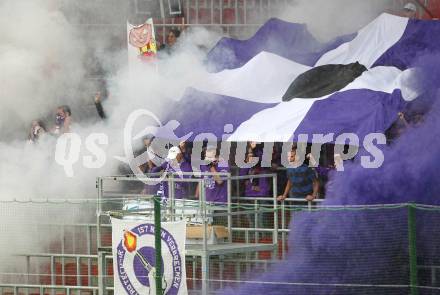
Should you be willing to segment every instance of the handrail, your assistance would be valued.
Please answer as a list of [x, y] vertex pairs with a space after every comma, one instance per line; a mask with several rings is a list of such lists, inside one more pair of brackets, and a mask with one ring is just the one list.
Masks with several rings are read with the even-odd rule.
[[[98, 290], [98, 287], [94, 286], [78, 286], [58, 285], [45, 285], [25, 284], [4, 284], [0, 283], [0, 288], [17, 288], [38, 289], [42, 289], [40, 288], [47, 289], [61, 289], [80, 290]], [[113, 289], [109, 287], [108, 287], [107, 289]]]

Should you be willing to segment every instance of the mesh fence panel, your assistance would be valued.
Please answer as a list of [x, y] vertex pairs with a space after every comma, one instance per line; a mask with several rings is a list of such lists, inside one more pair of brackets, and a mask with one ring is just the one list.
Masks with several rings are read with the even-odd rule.
[[59, 285], [80, 286], [85, 286], [90, 284], [93, 268], [97, 276], [97, 268], [96, 261], [86, 256], [96, 254], [96, 238], [95, 223], [96, 201], [78, 200], [74, 201], [54, 200], [35, 200], [23, 202], [0, 202], [0, 247], [1, 251], [0, 278], [0, 283], [5, 284]]
[[408, 290], [409, 270], [407, 208], [345, 210], [334, 208], [327, 210], [323, 208], [309, 212], [307, 208], [301, 207], [292, 212], [289, 239], [289, 251], [284, 260], [276, 264], [263, 274], [258, 276], [253, 273], [242, 274], [241, 293], [270, 294], [405, 294]]
[[[227, 226], [229, 217], [232, 222], [232, 245], [225, 240], [226, 246], [255, 245], [279, 243], [271, 249], [259, 250], [211, 256], [209, 260], [209, 293], [236, 294], [440, 294], [440, 255], [440, 229], [436, 226], [440, 220], [440, 208], [414, 205], [414, 227], [411, 232], [409, 205], [357, 207], [293, 206], [278, 207], [274, 214], [273, 204], [269, 200], [247, 201], [231, 205], [232, 216], [228, 216], [228, 211], [219, 207], [208, 208], [211, 215], [210, 224], [216, 226]], [[57, 285], [61, 288], [77, 286], [95, 288], [90, 290], [71, 290], [69, 294], [92, 294], [97, 291], [98, 279], [97, 237], [95, 212], [97, 208], [95, 201], [46, 201], [42, 202], [0, 202], [0, 245], [2, 256], [0, 282], [0, 294], [13, 294], [14, 289], [1, 284]], [[186, 260], [187, 282], [190, 294], [200, 294], [202, 286], [202, 262], [200, 256], [188, 256]], [[101, 245], [111, 247], [111, 228], [105, 223], [101, 229]], [[105, 284], [111, 288], [113, 281], [112, 262], [110, 258], [103, 272], [106, 277]], [[103, 207], [120, 210], [125, 203], [118, 200], [109, 200]], [[19, 289], [16, 294], [39, 293], [39, 288]], [[415, 256], [416, 271], [411, 271], [412, 252]], [[411, 278], [415, 274], [417, 287], [411, 288]], [[281, 230], [275, 239], [273, 235], [275, 227]], [[283, 213], [285, 226], [290, 232], [282, 231]], [[286, 237], [285, 246], [281, 245], [283, 233]], [[61, 289], [56, 294], [67, 294], [67, 290]]]
[[418, 285], [426, 287], [424, 288], [419, 288], [419, 294], [440, 294], [440, 275], [440, 228], [436, 225], [440, 224], [440, 212], [438, 208], [423, 207], [419, 207], [415, 212], [416, 226], [416, 241], [417, 263], [418, 268], [417, 273]]

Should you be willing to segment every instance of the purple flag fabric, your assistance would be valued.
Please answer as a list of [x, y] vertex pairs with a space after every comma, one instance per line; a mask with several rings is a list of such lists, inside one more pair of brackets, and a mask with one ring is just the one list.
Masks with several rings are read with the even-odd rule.
[[440, 33], [440, 22], [436, 21], [416, 20], [409, 20], [409, 21], [403, 36], [399, 41], [379, 58], [373, 66], [391, 66], [396, 67], [402, 70], [417, 66], [417, 62], [421, 56], [440, 54], [440, 43], [437, 37]]
[[353, 39], [356, 34], [339, 37], [323, 45], [313, 37], [307, 29], [306, 25], [286, 22], [276, 18], [272, 18], [261, 27], [253, 37], [247, 40], [239, 40], [228, 38], [222, 38], [214, 48], [208, 53], [207, 60], [208, 67], [210, 71], [217, 72], [226, 69], [231, 69], [241, 67], [247, 62], [259, 53], [263, 51], [271, 52], [290, 60], [306, 65], [312, 66], [324, 53], [337, 47], [343, 43], [347, 42]]
[[[162, 122], [166, 122], [170, 120], [176, 120], [181, 124], [174, 132], [179, 138], [192, 132], [195, 134], [188, 140], [193, 140], [195, 135], [203, 133], [211, 133], [215, 135], [220, 139], [224, 133], [224, 126], [227, 124], [232, 124], [234, 128], [251, 117], [253, 115], [264, 109], [275, 106], [277, 104], [263, 103], [256, 103], [245, 100], [202, 92], [194, 89], [188, 89], [186, 93], [182, 99], [173, 106], [173, 111], [169, 113], [167, 117], [163, 118]], [[161, 137], [159, 132], [158, 137]]]
[[326, 99], [314, 102], [304, 119], [295, 131], [295, 138], [300, 134], [307, 134], [310, 140], [314, 134], [323, 134], [334, 133], [336, 138], [339, 134], [347, 133], [354, 133], [361, 139], [370, 133], [386, 131], [393, 123], [397, 118], [397, 114], [405, 107], [405, 102], [402, 98], [400, 90], [396, 90], [391, 94], [363, 89], [357, 89], [334, 94]]

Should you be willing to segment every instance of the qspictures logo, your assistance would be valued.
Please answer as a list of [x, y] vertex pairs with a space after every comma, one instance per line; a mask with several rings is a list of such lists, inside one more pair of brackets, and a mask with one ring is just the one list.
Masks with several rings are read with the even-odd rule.
[[[217, 146], [218, 142], [221, 142], [219, 157], [223, 159], [230, 159], [231, 147], [228, 137], [234, 134], [232, 124], [226, 124], [223, 129], [225, 133], [219, 139], [215, 134], [209, 133], [194, 134], [194, 132], [190, 132], [180, 137], [176, 135], [176, 130], [181, 124], [177, 120], [172, 120], [163, 125], [156, 115], [148, 110], [140, 109], [132, 112], [128, 117], [124, 127], [123, 138], [123, 144], [124, 156], [111, 157], [129, 166], [134, 175], [140, 180], [147, 184], [158, 184], [166, 177], [167, 170], [179, 171], [179, 164], [174, 161], [170, 161], [167, 157], [170, 147], [175, 146], [190, 139], [193, 141], [191, 157], [191, 165], [194, 173], [199, 173], [202, 165], [209, 164], [201, 157], [205, 143], [209, 146]], [[337, 171], [344, 171], [344, 161], [359, 157], [361, 166], [368, 169], [380, 168], [384, 161], [384, 155], [379, 146], [386, 144], [386, 136], [382, 133], [371, 133], [362, 138], [353, 133], [345, 133], [337, 135], [333, 133], [326, 134], [298, 134], [295, 160], [293, 162], [289, 154], [292, 149], [293, 142], [289, 139], [287, 143], [285, 138], [293, 138], [294, 134], [278, 134], [282, 139], [281, 164], [286, 168], [295, 168], [303, 164], [307, 157], [310, 167], [318, 167], [322, 146], [326, 143], [335, 143], [334, 150], [335, 167]], [[67, 177], [74, 177], [74, 166], [80, 159], [82, 143], [80, 135], [73, 133], [68, 133], [58, 137], [55, 155], [56, 162], [63, 167]], [[107, 158], [104, 147], [109, 145], [109, 137], [103, 133], [92, 133], [85, 139], [85, 146], [89, 154], [83, 157], [83, 167], [91, 169], [99, 169], [105, 165]], [[251, 168], [259, 162], [254, 160], [250, 161], [245, 160], [247, 142], [238, 142], [235, 148], [235, 164], [240, 168]], [[152, 161], [156, 166], [161, 166], [166, 162], [173, 169], [164, 169], [162, 174], [151, 177], [144, 174], [140, 167], [148, 162]], [[265, 143], [261, 161], [261, 168], [271, 167], [273, 148], [273, 143]], [[133, 143], [147, 137], [154, 138], [147, 149], [139, 155], [135, 155]], [[137, 134], [133, 135], [135, 123], [143, 117], [147, 117], [154, 120], [154, 126], [147, 126]], [[310, 153], [305, 154], [311, 142]], [[357, 154], [362, 148], [362, 155]]]

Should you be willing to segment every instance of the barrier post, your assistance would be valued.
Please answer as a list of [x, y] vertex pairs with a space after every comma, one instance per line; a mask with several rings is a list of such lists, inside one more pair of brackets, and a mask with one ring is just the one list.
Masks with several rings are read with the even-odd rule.
[[418, 295], [418, 291], [417, 287], [418, 285], [417, 262], [416, 236], [416, 213], [415, 215], [416, 206], [413, 204], [407, 204], [408, 212], [408, 239], [409, 243], [408, 247], [409, 251], [410, 275], [411, 295]]
[[153, 198], [154, 202], [154, 215], [155, 233], [154, 231], [155, 237], [155, 257], [156, 261], [155, 265], [156, 269], [156, 273], [155, 277], [156, 283], [156, 295], [163, 295], [162, 282], [162, 275], [161, 271], [162, 267], [162, 261], [161, 238], [161, 200], [160, 196], [156, 196]]

